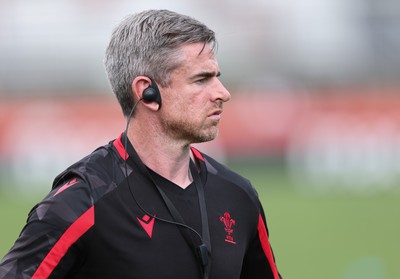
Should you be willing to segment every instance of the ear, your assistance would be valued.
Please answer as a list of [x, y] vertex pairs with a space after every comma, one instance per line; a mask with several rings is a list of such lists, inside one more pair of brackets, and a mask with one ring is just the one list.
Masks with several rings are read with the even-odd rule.
[[[131, 88], [134, 95], [135, 100], [139, 100], [142, 96], [145, 89], [147, 89], [151, 84], [151, 79], [145, 76], [137, 76], [133, 81], [131, 85]], [[152, 102], [150, 103], [142, 101], [142, 104], [151, 110], [156, 111], [159, 109], [159, 104], [155, 103], [157, 102]]]

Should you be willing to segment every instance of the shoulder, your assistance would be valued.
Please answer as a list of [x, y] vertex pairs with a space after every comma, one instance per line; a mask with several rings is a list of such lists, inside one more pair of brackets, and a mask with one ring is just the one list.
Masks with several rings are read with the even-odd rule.
[[230, 168], [216, 160], [210, 156], [202, 153], [204, 160], [205, 160], [208, 172], [216, 175], [223, 179], [231, 182], [241, 187], [247, 187], [251, 184], [249, 180]]
[[100, 147], [87, 156], [73, 164], [55, 178], [51, 190], [43, 200], [34, 207], [30, 214], [30, 220], [38, 220], [50, 223], [57, 226], [61, 226], [60, 222], [65, 225], [72, 223], [80, 216], [88, 210], [100, 199], [109, 192], [116, 188], [119, 181], [123, 179], [122, 169], [118, 170], [119, 164], [115, 164], [118, 159], [117, 151], [113, 148], [112, 141], [108, 144]]
[[257, 191], [256, 190], [251, 183], [250, 180], [244, 177], [235, 171], [231, 169], [225, 165], [219, 162], [210, 156], [203, 153], [201, 153], [204, 159], [207, 169], [208, 175], [224, 183], [222, 184], [230, 188], [238, 191], [250, 198], [254, 205], [258, 208], [260, 207], [260, 204]]
[[117, 186], [117, 183], [124, 178], [122, 168], [123, 162], [114, 146], [112, 140], [111, 142], [98, 148], [90, 154], [73, 164], [55, 178], [52, 187], [52, 192], [60, 193], [69, 188], [72, 181], [75, 185], [85, 188], [89, 193], [94, 201], [98, 200], [103, 195]]

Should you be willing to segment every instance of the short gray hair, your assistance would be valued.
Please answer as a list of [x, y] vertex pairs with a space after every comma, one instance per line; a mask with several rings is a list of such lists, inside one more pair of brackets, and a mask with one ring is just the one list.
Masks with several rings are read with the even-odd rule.
[[131, 88], [132, 81], [138, 76], [142, 75], [150, 77], [157, 81], [160, 85], [165, 87], [169, 85], [171, 71], [177, 68], [181, 62], [179, 58], [179, 48], [185, 44], [198, 43], [210, 44], [213, 52], [216, 51], [217, 44], [214, 32], [202, 23], [191, 17], [166, 10], [148, 10], [127, 17], [114, 29], [108, 46], [106, 50], [104, 63], [112, 89], [118, 100], [125, 116], [129, 115], [135, 100], [134, 100]]

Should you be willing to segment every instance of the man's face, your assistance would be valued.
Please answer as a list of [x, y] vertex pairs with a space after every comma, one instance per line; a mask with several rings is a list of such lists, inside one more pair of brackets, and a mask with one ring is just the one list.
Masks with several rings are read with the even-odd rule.
[[183, 63], [171, 73], [170, 85], [161, 89], [163, 101], [163, 107], [161, 110], [161, 124], [164, 133], [174, 140], [182, 141], [184, 144], [188, 144], [209, 141], [214, 139], [218, 135], [218, 130], [217, 126], [220, 120], [223, 107], [223, 103], [230, 99], [230, 94], [218, 79], [219, 73], [219, 69], [218, 64], [209, 46], [205, 46], [201, 43], [189, 44], [181, 47], [181, 55]]

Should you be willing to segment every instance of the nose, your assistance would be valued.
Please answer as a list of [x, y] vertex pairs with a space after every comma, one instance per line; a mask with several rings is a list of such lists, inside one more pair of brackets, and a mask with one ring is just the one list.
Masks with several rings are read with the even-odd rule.
[[226, 102], [230, 100], [231, 98], [231, 94], [229, 92], [218, 78], [217, 81], [217, 87], [215, 91], [216, 93], [216, 100], [218, 99], [224, 101], [222, 102]]

